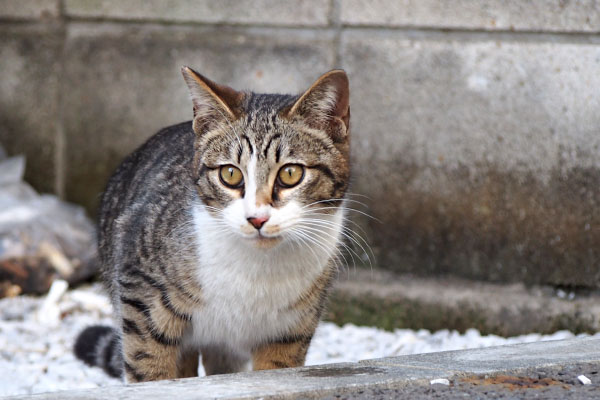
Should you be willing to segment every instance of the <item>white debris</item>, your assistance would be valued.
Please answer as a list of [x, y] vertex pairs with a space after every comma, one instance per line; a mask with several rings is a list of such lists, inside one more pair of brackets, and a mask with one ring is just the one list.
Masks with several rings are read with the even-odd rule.
[[442, 378], [437, 378], [439, 379], [434, 379], [430, 381], [431, 386], [432, 385], [437, 384], [448, 385], [446, 386], [450, 385], [450, 383], [448, 379]]
[[591, 380], [584, 375], [580, 375], [577, 377], [580, 382], [584, 385], [590, 385], [592, 383]]
[[66, 281], [57, 279], [53, 282], [47, 295], [41, 306], [36, 313], [35, 319], [42, 324], [54, 326], [58, 325], [60, 321], [60, 311], [58, 305], [60, 299], [68, 289], [68, 284]]
[[[108, 377], [101, 369], [88, 367], [75, 358], [72, 348], [78, 333], [88, 325], [97, 324], [112, 324], [111, 307], [106, 308], [107, 298], [100, 291], [100, 286], [96, 285], [90, 288], [66, 291], [66, 283], [55, 282], [48, 296], [41, 298], [22, 296], [0, 300], [0, 373], [0, 396], [27, 394], [61, 390], [91, 388], [110, 385], [121, 384], [120, 380]], [[90, 307], [94, 295], [104, 303], [100, 306]], [[89, 301], [80, 301], [81, 297]], [[49, 312], [46, 317], [43, 312]]]
[[[0, 299], [0, 386], [0, 396], [38, 393], [58, 390], [79, 389], [122, 384], [120, 380], [108, 377], [101, 369], [88, 367], [74, 357], [72, 348], [78, 334], [87, 326], [95, 324], [112, 325], [112, 306], [98, 284], [82, 289], [68, 290], [65, 282], [56, 282], [46, 297], [22, 296]], [[483, 336], [476, 330], [472, 329], [462, 334], [455, 331], [444, 330], [432, 333], [426, 330], [397, 330], [390, 332], [370, 327], [360, 327], [350, 324], [340, 327], [330, 323], [321, 323], [318, 328], [307, 355], [307, 365], [341, 362], [354, 362], [359, 360], [409, 354], [481, 347], [546, 340], [566, 339], [576, 336], [564, 330], [551, 335], [533, 334], [510, 338], [504, 338], [492, 335]]]

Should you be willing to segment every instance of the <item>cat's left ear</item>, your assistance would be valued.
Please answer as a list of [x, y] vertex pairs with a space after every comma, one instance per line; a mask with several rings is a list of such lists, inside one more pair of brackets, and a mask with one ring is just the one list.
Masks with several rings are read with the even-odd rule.
[[232, 121], [240, 117], [241, 113], [241, 106], [244, 96], [244, 92], [239, 92], [227, 86], [217, 84], [188, 67], [183, 66], [181, 70], [184, 78], [189, 89], [192, 100], [194, 117], [193, 128], [197, 134], [201, 134], [212, 123]]
[[349, 82], [346, 73], [340, 69], [330, 71], [321, 76], [307, 91], [303, 93], [300, 97], [286, 114], [288, 118], [299, 116], [305, 120], [309, 125], [319, 129], [326, 130], [336, 142], [343, 141], [347, 138], [348, 134], [350, 114], [349, 101]]

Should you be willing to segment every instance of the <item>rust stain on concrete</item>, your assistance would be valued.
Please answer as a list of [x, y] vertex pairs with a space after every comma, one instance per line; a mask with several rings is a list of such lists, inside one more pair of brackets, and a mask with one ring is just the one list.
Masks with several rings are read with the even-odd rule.
[[531, 389], [544, 389], [553, 386], [559, 386], [565, 389], [570, 389], [570, 385], [560, 381], [550, 378], [535, 378], [505, 375], [499, 375], [491, 377], [472, 376], [461, 379], [461, 382], [478, 386], [498, 385], [510, 390]]

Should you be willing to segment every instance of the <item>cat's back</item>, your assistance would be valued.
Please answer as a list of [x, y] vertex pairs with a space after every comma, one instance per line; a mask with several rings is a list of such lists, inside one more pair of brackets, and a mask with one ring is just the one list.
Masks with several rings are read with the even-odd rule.
[[118, 238], [127, 241], [130, 234], [132, 239], [142, 227], [155, 225], [158, 217], [172, 204], [181, 203], [189, 193], [189, 189], [193, 186], [190, 174], [190, 167], [193, 157], [194, 134], [191, 121], [164, 128], [150, 138], [123, 161], [112, 176], [101, 199], [99, 214], [99, 248], [101, 257], [111, 256], [107, 252], [113, 249], [112, 243]]

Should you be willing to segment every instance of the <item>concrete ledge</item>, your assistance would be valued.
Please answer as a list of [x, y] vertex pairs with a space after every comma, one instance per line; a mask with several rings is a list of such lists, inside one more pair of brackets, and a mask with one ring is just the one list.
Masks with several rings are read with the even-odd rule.
[[367, 388], [401, 388], [411, 384], [429, 385], [429, 380], [441, 378], [452, 379], [458, 377], [484, 374], [517, 373], [521, 370], [537, 367], [547, 367], [579, 363], [600, 363], [600, 340], [588, 338], [497, 347], [484, 349], [434, 353], [363, 361], [358, 363], [348, 363], [278, 370], [253, 372], [120, 386], [106, 387], [100, 389], [69, 391], [28, 396], [9, 397], [5, 399], [100, 399], [111, 398], [144, 400], [170, 398], [184, 399], [225, 398], [315, 398], [333, 394], [356, 393]]
[[399, 275], [379, 270], [372, 271], [359, 269], [348, 274], [341, 273], [333, 291], [326, 318], [341, 325], [348, 323], [371, 325], [390, 330], [401, 328], [437, 330], [452, 329], [463, 331], [474, 327], [484, 334], [497, 334], [503, 336], [512, 336], [536, 332], [548, 334], [565, 329], [578, 333], [600, 331], [600, 295], [596, 292], [564, 292], [548, 286], [526, 286], [522, 284], [494, 284], [447, 277], [425, 278], [408, 275]]

